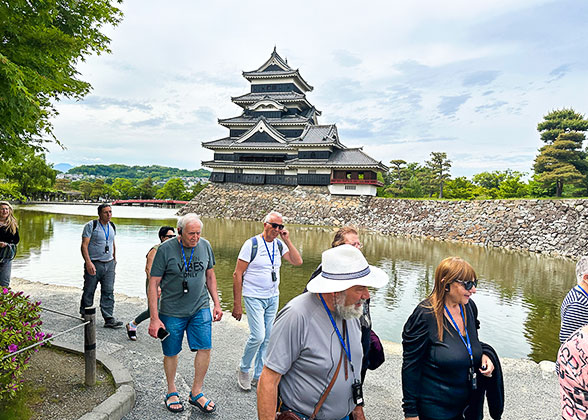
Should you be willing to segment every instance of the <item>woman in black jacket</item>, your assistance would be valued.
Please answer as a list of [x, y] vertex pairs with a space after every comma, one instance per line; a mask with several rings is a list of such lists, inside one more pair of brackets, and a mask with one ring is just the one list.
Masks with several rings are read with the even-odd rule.
[[443, 260], [436, 269], [434, 289], [429, 297], [419, 304], [407, 321], [403, 330], [403, 358], [402, 371], [404, 415], [406, 419], [431, 420], [462, 420], [473, 390], [477, 387], [478, 373], [490, 377], [494, 367], [488, 356], [483, 353], [477, 332], [479, 325], [477, 318], [477, 308], [470, 298], [476, 291], [477, 281], [475, 271], [467, 262], [457, 257], [451, 257]]
[[18, 230], [17, 222], [13, 214], [12, 206], [7, 201], [0, 201], [0, 287], [9, 287], [11, 275], [11, 268], [12, 260], [16, 253], [16, 245], [20, 241]]

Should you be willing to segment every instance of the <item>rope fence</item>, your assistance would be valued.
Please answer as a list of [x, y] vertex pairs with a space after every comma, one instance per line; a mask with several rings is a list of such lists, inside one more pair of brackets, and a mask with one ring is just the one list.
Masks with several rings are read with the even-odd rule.
[[54, 313], [81, 321], [82, 323], [66, 330], [60, 332], [32, 345], [18, 350], [3, 357], [1, 360], [13, 357], [18, 354], [27, 351], [51, 341], [60, 336], [84, 326], [84, 347], [85, 369], [85, 384], [89, 386], [95, 385], [96, 381], [96, 311], [95, 307], [84, 308], [84, 317], [75, 316], [48, 308], [40, 307], [41, 310]]

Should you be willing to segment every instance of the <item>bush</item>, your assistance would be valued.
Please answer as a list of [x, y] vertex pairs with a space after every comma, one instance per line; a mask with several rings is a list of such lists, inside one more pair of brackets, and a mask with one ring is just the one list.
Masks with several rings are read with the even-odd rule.
[[42, 323], [40, 319], [40, 302], [31, 303], [28, 296], [23, 296], [22, 292], [16, 293], [4, 287], [0, 293], [0, 400], [8, 399], [15, 396], [22, 383], [21, 377], [33, 352], [38, 351], [38, 347], [18, 354], [12, 357], [5, 357], [21, 349], [41, 341], [49, 336], [42, 332], [40, 327]]

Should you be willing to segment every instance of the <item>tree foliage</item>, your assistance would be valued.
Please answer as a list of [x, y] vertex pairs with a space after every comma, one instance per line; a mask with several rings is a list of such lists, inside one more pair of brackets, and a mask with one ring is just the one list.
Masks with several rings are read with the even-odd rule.
[[545, 119], [537, 125], [537, 129], [540, 133], [540, 137], [542, 141], [548, 144], [555, 142], [559, 135], [565, 132], [583, 132], [588, 131], [588, 120], [585, 119], [583, 115], [578, 113], [572, 109], [565, 109], [552, 111], [543, 117]]
[[34, 147], [38, 152], [46, 141], [58, 141], [54, 135], [50, 119], [57, 114], [54, 103], [61, 98], [80, 99], [91, 90], [90, 84], [79, 79], [76, 64], [90, 54], [108, 52], [109, 38], [100, 31], [106, 25], [117, 25], [122, 17], [122, 12], [115, 5], [123, 0], [90, 0], [82, 1], [60, 0], [1, 0], [0, 5], [0, 126], [0, 160], [10, 158], [23, 147]]
[[439, 198], [443, 198], [443, 188], [446, 181], [450, 179], [450, 175], [449, 171], [451, 167], [451, 160], [447, 159], [447, 154], [443, 152], [431, 152], [431, 156], [430, 160], [425, 162], [426, 167], [430, 169], [431, 173], [431, 178], [432, 184], [436, 185], [439, 189]]
[[[581, 184], [585, 178], [588, 166], [586, 159], [586, 152], [582, 151], [582, 145], [585, 138], [584, 131], [588, 131], [588, 121], [584, 120], [583, 116], [571, 110], [564, 109], [559, 111], [554, 111], [543, 118], [547, 120], [537, 126], [541, 134], [541, 139], [548, 144], [539, 149], [540, 153], [535, 159], [534, 168], [535, 172], [538, 176], [538, 181], [546, 185], [553, 185], [555, 189], [555, 196], [561, 197], [565, 184]], [[553, 141], [552, 136], [558, 134]]]
[[66, 173], [70, 174], [93, 175], [95, 176], [114, 179], [118, 178], [133, 179], [144, 179], [149, 177], [156, 181], [167, 178], [176, 177], [206, 177], [210, 175], [210, 171], [204, 169], [192, 170], [187, 170], [157, 165], [143, 166], [130, 166], [119, 164], [113, 164], [111, 165], [83, 165], [72, 168]]

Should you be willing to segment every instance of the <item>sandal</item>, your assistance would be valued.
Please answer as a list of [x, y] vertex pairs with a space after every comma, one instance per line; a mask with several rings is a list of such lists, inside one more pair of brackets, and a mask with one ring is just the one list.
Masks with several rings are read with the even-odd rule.
[[190, 404], [195, 406], [205, 413], [212, 413], [216, 411], [216, 404], [209, 409], [209, 404], [213, 401], [210, 399], [207, 400], [204, 405], [201, 405], [197, 400], [205, 395], [202, 392], [195, 396], [192, 396], [192, 394], [190, 391], [189, 398], [189, 402]]
[[135, 327], [136, 328], [131, 327], [130, 323], [128, 323], [127, 322], [126, 327], [128, 338], [132, 341], [136, 341], [137, 339], [137, 334], [136, 332], [137, 328]]
[[[167, 394], [165, 397], [165, 402], [166, 408], [170, 411], [174, 413], [178, 413], [184, 411], [184, 407], [183, 402], [179, 400], [179, 396], [178, 392], [174, 392]], [[167, 403], [168, 399], [172, 397], [173, 396], [174, 396], [178, 397], [178, 401]], [[176, 405], [180, 407], [174, 407], [172, 406], [177, 406]]]

